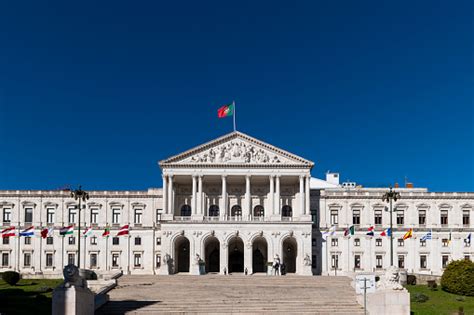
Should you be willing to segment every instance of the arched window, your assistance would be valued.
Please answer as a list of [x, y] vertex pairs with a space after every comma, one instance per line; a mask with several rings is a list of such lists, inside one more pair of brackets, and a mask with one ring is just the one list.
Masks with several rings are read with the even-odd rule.
[[240, 205], [234, 205], [233, 207], [232, 205], [231, 212], [231, 216], [241, 216], [242, 214], [242, 210]]
[[191, 216], [191, 206], [186, 204], [181, 207], [181, 216]]
[[264, 215], [264, 210], [263, 206], [259, 205], [258, 205], [254, 207], [254, 214], [253, 212], [254, 217], [263, 217]]
[[219, 207], [216, 205], [211, 205], [209, 208], [209, 216], [219, 216]]
[[282, 208], [282, 217], [292, 217], [292, 207], [288, 205], [284, 205]]

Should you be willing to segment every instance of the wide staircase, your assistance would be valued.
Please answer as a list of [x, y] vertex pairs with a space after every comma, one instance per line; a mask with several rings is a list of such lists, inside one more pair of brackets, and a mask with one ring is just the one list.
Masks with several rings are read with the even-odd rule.
[[230, 275], [226, 276], [218, 275], [193, 276], [189, 275], [174, 275], [172, 276], [124, 276], [119, 279], [117, 287], [109, 293], [110, 301], [97, 311], [96, 314], [161, 314], [165, 313], [210, 314], [220, 314], [224, 313], [245, 314], [277, 313], [286, 314], [364, 314], [362, 306], [357, 305], [355, 291], [350, 285], [350, 279], [346, 277], [331, 277], [317, 276], [313, 277], [293, 276], [258, 276]]

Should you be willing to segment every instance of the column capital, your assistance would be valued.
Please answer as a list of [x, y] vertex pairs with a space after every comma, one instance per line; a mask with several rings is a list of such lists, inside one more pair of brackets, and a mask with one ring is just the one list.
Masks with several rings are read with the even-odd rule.
[[269, 175], [269, 177], [271, 180], [275, 178], [275, 175]]
[[250, 174], [246, 174], [245, 177], [246, 179], [250, 179], [251, 177], [251, 175]]
[[222, 178], [224, 179], [225, 178], [229, 175], [226, 174], [222, 174], [221, 177]]

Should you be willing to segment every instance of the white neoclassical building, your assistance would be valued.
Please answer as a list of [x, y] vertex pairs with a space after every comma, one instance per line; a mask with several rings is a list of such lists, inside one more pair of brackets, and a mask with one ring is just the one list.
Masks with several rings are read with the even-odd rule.
[[[83, 205], [80, 221], [78, 217], [78, 205], [68, 191], [24, 191], [8, 190], [0, 191], [0, 206], [2, 231], [14, 226], [16, 233], [34, 225], [36, 236], [14, 236], [2, 239], [0, 246], [0, 270], [18, 270], [23, 273], [57, 276], [66, 263], [77, 263], [78, 242], [81, 242], [81, 266], [100, 272], [118, 270], [132, 274], [146, 274], [199, 273], [198, 258], [202, 260], [206, 271], [224, 274], [240, 272], [250, 274], [268, 271], [269, 265], [277, 255], [284, 264], [287, 272], [301, 275], [336, 274], [350, 274], [360, 271], [381, 271], [390, 264], [390, 238], [379, 235], [389, 225], [389, 212], [381, 197], [388, 189], [360, 187], [352, 183], [340, 183], [338, 174], [329, 172], [324, 180], [311, 177], [312, 162], [240, 132], [233, 132], [160, 162], [164, 188], [145, 191], [90, 191], [90, 199]], [[474, 193], [433, 193], [423, 188], [395, 188], [402, 196], [394, 205], [394, 264], [412, 273], [440, 274], [448, 260], [474, 257], [473, 247], [465, 238], [474, 231], [473, 217]], [[82, 228], [93, 227], [92, 235], [77, 237], [77, 226], [80, 222]], [[75, 224], [75, 234], [59, 236], [60, 227]], [[126, 224], [130, 225], [130, 236], [116, 236], [120, 227]], [[322, 233], [332, 226], [336, 226], [336, 233], [323, 240]], [[343, 230], [350, 226], [355, 226], [355, 235], [343, 237]], [[413, 237], [404, 241], [400, 239], [409, 228], [414, 228]], [[39, 230], [51, 227], [51, 234], [44, 238], [39, 237]], [[420, 238], [431, 230], [433, 239], [424, 241]], [[373, 237], [365, 234], [372, 225], [376, 229]], [[111, 228], [110, 237], [102, 237], [105, 227]]]

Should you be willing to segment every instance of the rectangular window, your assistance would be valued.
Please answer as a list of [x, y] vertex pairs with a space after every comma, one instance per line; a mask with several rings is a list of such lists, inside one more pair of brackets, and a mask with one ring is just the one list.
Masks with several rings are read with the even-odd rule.
[[119, 267], [119, 254], [114, 253], [113, 255], [112, 253], [112, 267]]
[[403, 255], [398, 255], [398, 268], [404, 269], [405, 267], [405, 256]]
[[91, 208], [91, 216], [90, 220], [91, 224], [96, 224], [98, 223], [99, 209], [97, 208]]
[[332, 238], [331, 241], [331, 246], [336, 247], [338, 246], [338, 239], [336, 238]]
[[160, 222], [161, 221], [162, 213], [162, 209], [156, 209], [156, 222]]
[[156, 240], [156, 245], [161, 245], [161, 237], [157, 237]]
[[449, 243], [449, 240], [447, 238], [443, 238], [445, 239], [442, 239], [442, 246], [444, 247], [448, 247]]
[[24, 243], [26, 245], [31, 245], [31, 237], [27, 236], [26, 238], [25, 236]]
[[141, 254], [134, 254], [134, 267], [141, 267]]
[[75, 223], [76, 221], [76, 213], [77, 211], [75, 207], [71, 207], [67, 210], [69, 211], [68, 216], [68, 220], [69, 224]]
[[11, 208], [4, 208], [3, 211], [3, 222], [6, 223], [10, 223], [11, 221]]
[[47, 209], [47, 223], [50, 224], [54, 223], [54, 220], [55, 208], [50, 208], [52, 207], [48, 208]]
[[359, 238], [355, 238], [354, 241], [354, 246], [358, 246], [356, 247], [360, 246], [360, 239]]
[[424, 240], [420, 239], [420, 247], [426, 247], [426, 240]]
[[8, 267], [9, 265], [9, 254], [7, 253], [2, 253], [2, 267]]
[[29, 253], [24, 253], [24, 267], [30, 267], [31, 265], [31, 254]]
[[377, 238], [375, 241], [377, 247], [381, 247], [382, 245], [382, 239], [381, 238]]
[[75, 245], [75, 238], [74, 236], [70, 236], [68, 239], [68, 244], [71, 245]]
[[134, 223], [137, 224], [141, 224], [142, 222], [142, 209], [135, 209], [134, 219]]
[[354, 268], [357, 269], [361, 269], [361, 256], [359, 255], [355, 255], [354, 258]]
[[76, 264], [75, 259], [75, 254], [71, 253], [69, 253], [68, 256], [68, 264]]
[[3, 237], [2, 243], [3, 241], [3, 245], [7, 245], [11, 242], [9, 242], [9, 237], [5, 237], [4, 239]]
[[119, 245], [119, 237], [113, 237], [112, 242], [113, 245]]
[[353, 224], [358, 225], [360, 224], [360, 210], [353, 210]]
[[470, 262], [471, 258], [470, 260], [470, 255], [465, 255], [464, 258], [465, 260], [469, 260]]
[[379, 269], [383, 268], [383, 259], [382, 255], [376, 255], [376, 268]]
[[338, 263], [338, 256], [337, 254], [333, 254], [331, 258], [331, 265], [332, 269], [337, 269], [339, 268]]
[[448, 223], [448, 211], [446, 210], [441, 210], [441, 218], [440, 216], [441, 225], [447, 225]]
[[338, 210], [331, 210], [331, 214], [330, 219], [331, 221], [331, 225], [337, 225], [338, 223]]
[[382, 210], [375, 210], [374, 218], [375, 222], [375, 225], [382, 225]]
[[419, 210], [419, 225], [425, 225], [426, 223], [426, 210]]
[[397, 215], [396, 219], [397, 225], [403, 225], [404, 223], [404, 211], [402, 211], [398, 210], [396, 215]]
[[468, 210], [463, 210], [463, 219], [462, 219], [464, 227], [465, 226], [469, 226], [470, 224], [470, 211]]
[[97, 268], [97, 253], [91, 253], [90, 256], [90, 268], [94, 269]]
[[90, 244], [93, 245], [97, 245], [97, 238], [96, 236], [92, 236], [90, 239]]
[[112, 223], [115, 224], [119, 224], [120, 222], [120, 208], [113, 208], [112, 211]]
[[420, 269], [427, 269], [427, 256], [425, 255], [420, 255]]
[[160, 268], [161, 264], [161, 258], [160, 254], [156, 254], [156, 268]]
[[25, 223], [29, 223], [30, 225], [33, 221], [33, 208], [32, 208], [28, 207], [30, 208], [25, 208]]
[[443, 255], [442, 258], [442, 268], [446, 268], [447, 264], [448, 266], [449, 260], [449, 256], [447, 255]]
[[404, 239], [403, 238], [399, 238], [398, 241], [398, 247], [403, 247], [404, 245]]
[[47, 253], [46, 256], [46, 267], [52, 267], [53, 265], [53, 254], [51, 253]]
[[46, 238], [46, 244], [49, 245], [53, 245], [53, 239], [54, 241], [53, 237], [50, 236]]
[[141, 245], [141, 238], [139, 237], [135, 237], [135, 245]]

